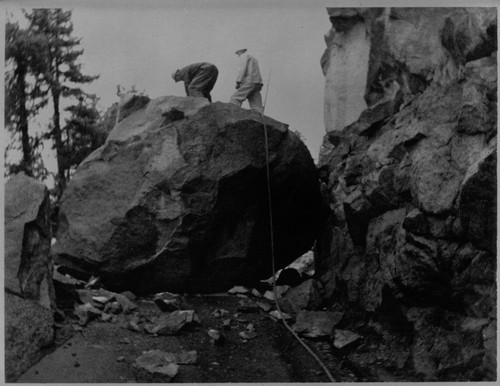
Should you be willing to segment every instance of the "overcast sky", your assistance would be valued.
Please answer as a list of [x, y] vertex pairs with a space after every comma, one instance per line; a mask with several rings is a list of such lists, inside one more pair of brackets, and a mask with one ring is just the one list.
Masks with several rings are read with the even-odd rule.
[[[325, 48], [324, 35], [331, 26], [323, 3], [290, 0], [260, 1], [213, 0], [209, 1], [182, 0], [174, 1], [145, 1], [65, 2], [39, 2], [45, 6], [58, 5], [73, 11], [74, 36], [82, 38], [81, 45], [85, 53], [81, 56], [82, 72], [89, 75], [100, 75], [99, 79], [85, 87], [85, 91], [97, 94], [103, 110], [117, 101], [116, 88], [118, 84], [128, 88], [134, 86], [153, 98], [166, 95], [185, 95], [183, 83], [174, 83], [170, 74], [176, 69], [195, 62], [206, 61], [215, 64], [219, 70], [219, 78], [211, 94], [213, 101], [228, 102], [234, 90], [239, 58], [233, 53], [240, 48], [246, 48], [258, 59], [265, 84], [262, 92], [265, 97], [268, 80], [271, 73], [265, 113], [302, 133], [313, 158], [317, 158], [324, 133], [323, 112], [324, 79], [319, 62]], [[8, 8], [30, 7], [35, 3], [18, 1], [8, 4]], [[246, 101], [242, 107], [249, 108]]]

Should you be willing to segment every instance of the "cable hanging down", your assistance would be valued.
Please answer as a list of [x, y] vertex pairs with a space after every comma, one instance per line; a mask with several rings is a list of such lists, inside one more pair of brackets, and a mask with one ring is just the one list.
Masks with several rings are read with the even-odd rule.
[[279, 305], [276, 287], [275, 251], [274, 244], [274, 230], [273, 225], [272, 204], [271, 191], [269, 157], [268, 135], [267, 126], [264, 117], [264, 112], [267, 101], [271, 71], [269, 74], [266, 92], [262, 111], [260, 113], [261, 118], [264, 130], [265, 156], [266, 164], [267, 187], [268, 201], [269, 219], [270, 233], [271, 255], [272, 267], [273, 289], [275, 303], [277, 310], [284, 325], [296, 339], [318, 363], [320, 365], [331, 382], [337, 382], [326, 366], [321, 360], [312, 350], [297, 334], [289, 325], [286, 321]]

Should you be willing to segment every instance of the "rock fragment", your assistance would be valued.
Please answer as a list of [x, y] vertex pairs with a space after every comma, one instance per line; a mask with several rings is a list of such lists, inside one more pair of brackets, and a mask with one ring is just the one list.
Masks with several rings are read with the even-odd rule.
[[244, 340], [251, 340], [257, 337], [257, 334], [253, 331], [243, 331], [239, 333], [240, 338]]
[[254, 313], [259, 311], [260, 309], [256, 302], [253, 302], [255, 301], [248, 299], [244, 299], [246, 300], [241, 300], [238, 305], [238, 312], [245, 313]]
[[285, 312], [294, 313], [300, 312], [301, 310], [308, 309], [316, 309], [320, 307], [322, 301], [320, 289], [321, 287], [320, 283], [313, 279], [310, 279], [303, 282], [299, 285], [287, 291], [283, 298], [279, 300], [280, 306]]
[[195, 324], [200, 322], [198, 317], [193, 310], [178, 310], [168, 314], [163, 314], [156, 320], [155, 324], [150, 331], [152, 334], [165, 335], [173, 335], [178, 334], [185, 325]]
[[224, 329], [226, 330], [230, 330], [231, 328], [231, 319], [224, 319], [222, 323]]
[[253, 297], [261, 298], [263, 296], [261, 292], [255, 288], [254, 287], [251, 291], [251, 295], [255, 296]]
[[259, 301], [259, 302], [256, 303], [259, 308], [265, 312], [268, 312], [273, 307], [268, 303]]
[[230, 294], [247, 294], [251, 291], [246, 287], [242, 286], [235, 286], [228, 290], [229, 295]]
[[86, 304], [76, 306], [74, 311], [76, 316], [80, 319], [79, 320], [78, 322], [81, 326], [85, 326], [89, 321], [98, 317], [102, 315], [102, 311], [98, 309], [91, 304], [90, 303], [86, 303]]
[[209, 329], [207, 332], [207, 333], [210, 338], [210, 340], [211, 344], [218, 345], [222, 344], [224, 340], [224, 338], [220, 331], [213, 329]]
[[135, 359], [133, 366], [137, 382], [154, 383], [168, 383], [172, 381], [178, 373], [179, 369], [179, 365], [168, 360], [166, 353], [160, 350], [151, 350], [143, 353], [142, 355]]
[[329, 336], [333, 333], [334, 328], [341, 320], [344, 314], [340, 312], [316, 311], [301, 311], [297, 316], [296, 322], [293, 326], [294, 331], [308, 338], [315, 338]]
[[333, 344], [335, 348], [340, 349], [344, 349], [358, 341], [362, 338], [362, 336], [348, 330], [343, 330], [335, 329], [334, 335], [334, 339]]
[[88, 289], [97, 289], [102, 287], [102, 283], [100, 278], [92, 276], [85, 285], [84, 287]]
[[213, 311], [211, 315], [214, 317], [222, 317], [228, 315], [229, 315], [229, 311], [224, 309], [217, 309]]
[[124, 313], [127, 314], [136, 309], [137, 305], [131, 301], [125, 296], [121, 294], [115, 294], [114, 297], [119, 304]]
[[181, 299], [179, 295], [168, 292], [163, 292], [155, 295], [154, 300], [155, 304], [164, 312], [169, 312], [174, 311], [180, 309], [181, 305]]
[[292, 316], [284, 312], [281, 312], [281, 314], [278, 310], [274, 310], [268, 313], [274, 319], [280, 320], [284, 319], [285, 320], [292, 319]]

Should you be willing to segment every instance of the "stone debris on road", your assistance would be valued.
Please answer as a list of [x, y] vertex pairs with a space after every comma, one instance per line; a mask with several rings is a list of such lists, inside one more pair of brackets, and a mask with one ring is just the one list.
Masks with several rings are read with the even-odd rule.
[[114, 294], [114, 297], [121, 307], [123, 312], [127, 314], [136, 309], [137, 305], [131, 301], [125, 296], [121, 294]]
[[95, 289], [100, 288], [103, 286], [99, 277], [92, 276], [85, 285], [85, 288], [90, 289]]
[[269, 312], [269, 316], [274, 319], [278, 320], [285, 319], [283, 320], [288, 320], [293, 318], [292, 316], [286, 313], [282, 312], [281, 313], [277, 310], [272, 310], [274, 311]]
[[238, 312], [245, 313], [254, 313], [259, 312], [260, 309], [256, 302], [250, 299], [244, 299], [239, 301], [238, 308]]
[[113, 314], [117, 314], [121, 313], [122, 309], [121, 305], [116, 301], [111, 302], [107, 303], [104, 309], [104, 312], [112, 313]]
[[165, 312], [169, 312], [181, 309], [181, 297], [177, 294], [172, 293], [168, 292], [163, 292], [161, 293], [157, 293], [154, 297], [154, 303], [159, 307], [161, 311]]
[[167, 352], [164, 353], [166, 359], [170, 361], [171, 362], [181, 365], [195, 364], [198, 362], [197, 351], [195, 350], [188, 351], [186, 350], [181, 350], [181, 351], [173, 353]]
[[104, 296], [92, 296], [92, 300], [95, 302], [97, 302], [100, 306], [104, 307], [104, 305], [108, 303], [111, 299], [111, 298]]
[[[195, 310], [181, 310], [181, 305], [186, 300], [180, 295], [168, 292], [158, 293], [149, 298], [139, 300], [141, 306], [154, 303], [157, 307], [155, 312], [149, 313], [142, 308], [138, 311], [135, 295], [129, 291], [117, 293], [99, 287], [100, 281], [96, 278], [91, 278], [85, 288], [77, 289], [75, 301], [79, 300], [85, 304], [75, 304], [74, 313], [79, 319], [79, 324], [72, 325], [75, 330], [83, 333], [83, 327], [93, 320], [106, 323], [117, 323], [122, 327], [137, 333], [147, 333], [154, 336], [167, 335], [178, 335], [185, 326], [201, 324]], [[238, 298], [237, 307], [232, 314], [228, 309], [216, 308], [209, 313], [210, 317], [221, 320], [212, 327], [205, 330], [211, 345], [222, 345], [227, 339], [220, 331], [234, 331], [244, 344], [257, 338], [254, 314], [261, 314], [277, 322], [282, 316], [286, 319], [294, 318], [287, 313], [280, 314], [277, 310], [273, 310], [274, 291], [262, 292], [255, 288], [242, 286], [234, 286], [227, 293]], [[179, 372], [179, 365], [197, 364], [197, 352], [183, 350], [175, 353], [158, 350], [145, 351], [134, 361], [133, 370], [137, 382], [172, 382]], [[294, 288], [287, 285], [276, 286], [276, 292], [281, 302], [284, 295], [299, 287]], [[129, 345], [133, 342], [128, 338], [121, 338], [118, 343]], [[116, 356], [116, 362], [128, 362], [124, 355]], [[297, 301], [295, 309], [304, 303], [312, 303], [305, 301]], [[84, 285], [75, 281], [69, 280], [72, 286]]]
[[263, 297], [268, 300], [273, 301], [276, 299], [275, 293], [272, 291], [269, 290], [264, 293]]
[[98, 317], [101, 315], [102, 311], [92, 305], [93, 304], [88, 303], [84, 303], [86, 304], [76, 306], [74, 310], [75, 314], [79, 319], [78, 323], [82, 326], [85, 326], [89, 321]]
[[116, 316], [106, 313], [102, 312], [101, 315], [101, 321], [106, 322], [112, 322], [116, 321]]
[[257, 337], [257, 334], [253, 331], [243, 331], [239, 333], [240, 338], [244, 340], [251, 340]]
[[277, 286], [275, 287], [275, 291], [273, 290], [269, 290], [264, 293], [263, 297], [271, 301], [274, 301], [277, 297], [278, 299], [282, 297], [291, 287], [288, 285], [283, 285], [281, 286]]
[[271, 304], [264, 302], [260, 302], [260, 301], [256, 303], [259, 308], [265, 312], [266, 312], [270, 311], [272, 307]]
[[218, 345], [222, 344], [224, 340], [224, 336], [222, 335], [220, 331], [213, 329], [209, 329], [207, 332], [207, 333], [210, 338], [210, 340], [211, 344]]
[[130, 300], [133, 301], [137, 299], [135, 298], [137, 298], [133, 292], [129, 291], [125, 291], [120, 294], [126, 297]]
[[297, 316], [296, 322], [292, 327], [294, 331], [305, 337], [312, 338], [331, 336], [334, 328], [341, 320], [344, 314], [341, 312], [317, 311], [310, 311], [304, 310], [299, 312]]
[[214, 317], [218, 318], [219, 317], [223, 317], [227, 315], [229, 315], [229, 311], [224, 309], [217, 309], [213, 311], [211, 315]]
[[242, 286], [235, 286], [233, 287], [227, 291], [230, 294], [247, 294], [251, 291], [246, 287]]
[[321, 284], [317, 281], [313, 279], [309, 279], [304, 281], [295, 287], [289, 289], [283, 297], [279, 300], [280, 306], [285, 312], [296, 313], [304, 309], [314, 310], [315, 309], [319, 309], [322, 303], [321, 292]]
[[251, 291], [251, 295], [255, 296], [253, 297], [261, 298], [263, 296], [261, 292], [258, 290], [254, 288]]
[[142, 330], [139, 324], [141, 321], [141, 319], [139, 315], [138, 314], [134, 314], [131, 319], [129, 319], [127, 326], [128, 329], [137, 332], [141, 332]]
[[231, 319], [225, 319], [222, 321], [222, 325], [225, 330], [230, 330], [231, 328]]
[[345, 330], [335, 329], [334, 333], [334, 337], [333, 346], [338, 349], [342, 349], [346, 348], [350, 345], [362, 339], [362, 336], [351, 331], [347, 330]]
[[179, 333], [182, 328], [186, 325], [193, 324], [199, 324], [200, 321], [194, 310], [176, 310], [169, 314], [164, 314], [159, 316], [156, 321], [154, 326], [148, 330], [151, 334], [165, 335], [174, 335]]
[[151, 350], [143, 353], [142, 355], [135, 359], [133, 366], [135, 370], [135, 374], [137, 382], [144, 382], [148, 383], [157, 382], [171, 382], [179, 372], [179, 365], [169, 360], [170, 356], [162, 350]]

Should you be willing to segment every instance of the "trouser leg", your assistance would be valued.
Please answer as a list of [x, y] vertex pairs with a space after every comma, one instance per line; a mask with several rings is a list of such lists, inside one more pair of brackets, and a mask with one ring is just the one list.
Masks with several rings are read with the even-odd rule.
[[254, 90], [253, 84], [242, 84], [235, 92], [231, 97], [230, 102], [236, 105], [241, 106], [242, 102], [247, 99], [249, 94]]
[[259, 91], [256, 91], [249, 95], [248, 98], [249, 104], [251, 109], [256, 110], [260, 112], [263, 112], [263, 107], [261, 94], [260, 92], [260, 88], [258, 88]]
[[200, 91], [196, 89], [188, 88], [188, 96], [195, 97], [205, 97], [203, 93], [203, 92]]
[[214, 66], [208, 66], [210, 67], [203, 68], [194, 78], [191, 82], [188, 87], [188, 95], [198, 97], [205, 97], [211, 102], [210, 92], [213, 88], [218, 77], [218, 69]]

